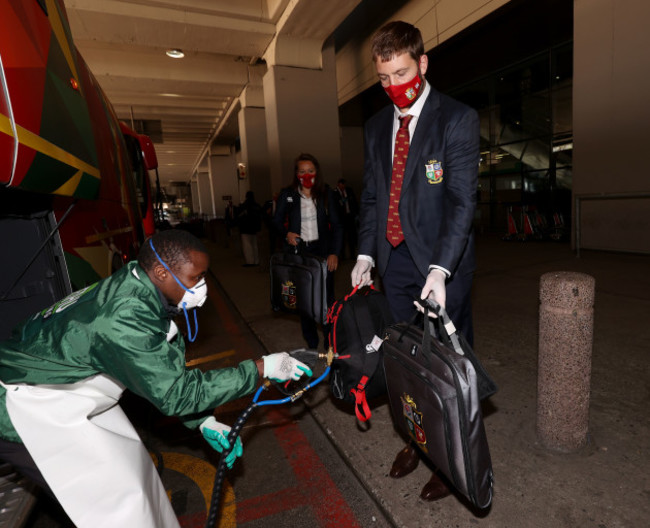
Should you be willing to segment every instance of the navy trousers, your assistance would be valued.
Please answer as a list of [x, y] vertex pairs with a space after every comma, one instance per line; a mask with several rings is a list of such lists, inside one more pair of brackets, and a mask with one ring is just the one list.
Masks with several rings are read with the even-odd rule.
[[[419, 297], [426, 279], [417, 268], [405, 242], [392, 250], [386, 270], [382, 278], [384, 290], [392, 313], [396, 322], [409, 322], [417, 310], [412, 302]], [[472, 274], [461, 276], [455, 276], [446, 284], [446, 310], [454, 324], [467, 340], [469, 344], [473, 347], [473, 329], [471, 307], [471, 296]]]

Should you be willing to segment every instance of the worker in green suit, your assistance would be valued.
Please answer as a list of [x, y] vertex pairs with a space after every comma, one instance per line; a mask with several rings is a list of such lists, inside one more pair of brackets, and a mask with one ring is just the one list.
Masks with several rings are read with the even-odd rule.
[[[185, 345], [172, 318], [183, 312], [192, 338], [188, 310], [202, 306], [207, 296], [206, 276], [209, 260], [205, 247], [196, 237], [180, 229], [157, 233], [144, 244], [136, 262], [132, 262], [110, 277], [74, 293], [15, 327], [10, 339], [0, 343], [0, 456], [52, 492], [77, 527], [137, 526], [141, 528], [175, 528], [179, 525], [150, 457], [118, 403], [125, 388], [145, 398], [166, 415], [179, 416], [188, 427], [199, 427], [206, 440], [218, 451], [231, 448], [227, 439], [230, 428], [216, 421], [211, 412], [215, 407], [255, 391], [261, 377], [284, 381], [312, 375], [309, 368], [285, 352], [264, 356], [257, 361], [245, 360], [236, 367], [203, 372], [185, 368]], [[227, 459], [230, 466], [243, 451], [239, 439]]]

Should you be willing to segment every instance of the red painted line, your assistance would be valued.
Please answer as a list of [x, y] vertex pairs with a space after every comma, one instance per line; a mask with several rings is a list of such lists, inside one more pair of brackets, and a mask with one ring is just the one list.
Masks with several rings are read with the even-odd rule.
[[272, 493], [255, 497], [242, 501], [236, 502], [237, 524], [240, 524], [264, 518], [291, 510], [303, 506], [297, 498], [301, 498], [302, 493], [299, 487], [291, 487]]
[[[267, 416], [274, 423], [283, 422], [285, 425], [274, 427], [274, 433], [298, 482], [296, 486], [271, 494], [262, 496], [237, 504], [237, 518], [239, 523], [259, 519], [269, 515], [309, 505], [316, 518], [320, 528], [339, 528], [343, 525], [347, 528], [360, 528], [358, 521], [339, 489], [335, 485], [321, 460], [297, 425], [287, 421], [289, 418], [287, 409], [267, 409]], [[261, 507], [262, 503], [269, 508]]]
[[178, 521], [181, 528], [203, 528], [206, 523], [207, 513], [204, 511], [196, 513], [184, 515], [178, 517]]
[[220, 290], [212, 280], [211, 278], [208, 282], [213, 284], [209, 288], [209, 293], [208, 297], [213, 303], [217, 310], [219, 316], [227, 333], [240, 338], [242, 337], [242, 332], [226, 303]]

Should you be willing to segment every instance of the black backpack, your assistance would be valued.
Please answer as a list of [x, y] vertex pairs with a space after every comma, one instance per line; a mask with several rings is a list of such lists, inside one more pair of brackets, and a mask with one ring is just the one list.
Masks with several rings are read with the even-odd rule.
[[335, 354], [329, 378], [331, 391], [334, 397], [355, 404], [355, 412], [358, 419], [365, 422], [372, 416], [367, 400], [383, 395], [387, 392], [381, 351], [384, 335], [384, 330], [393, 320], [386, 297], [372, 287], [358, 290], [357, 286], [344, 298], [335, 302], [329, 309], [327, 321], [330, 325], [329, 336], [329, 343]]

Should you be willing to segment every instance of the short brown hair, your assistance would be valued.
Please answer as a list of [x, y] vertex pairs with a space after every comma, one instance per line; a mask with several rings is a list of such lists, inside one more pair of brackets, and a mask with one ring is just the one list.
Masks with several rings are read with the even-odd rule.
[[379, 59], [383, 62], [390, 61], [393, 57], [407, 52], [414, 60], [419, 61], [420, 57], [424, 54], [424, 45], [420, 30], [414, 26], [406, 22], [400, 21], [393, 21], [381, 27], [372, 38], [371, 45], [372, 57], [375, 62]]

